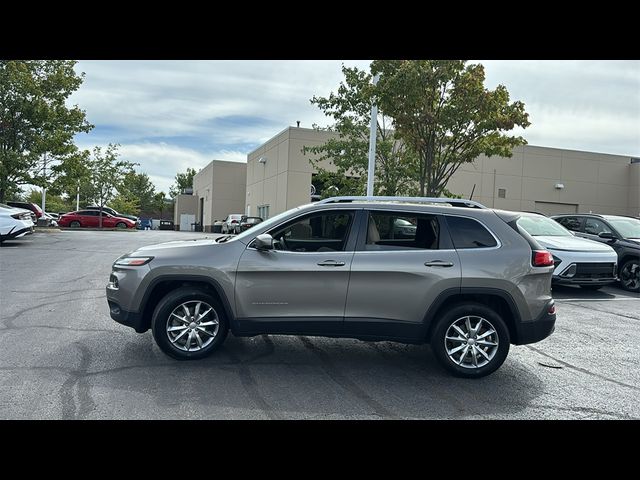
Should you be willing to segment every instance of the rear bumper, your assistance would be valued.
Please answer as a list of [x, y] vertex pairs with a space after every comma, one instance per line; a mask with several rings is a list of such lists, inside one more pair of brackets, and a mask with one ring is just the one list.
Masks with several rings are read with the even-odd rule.
[[121, 324], [132, 328], [139, 333], [144, 333], [149, 329], [148, 325], [145, 325], [142, 314], [135, 312], [131, 312], [124, 310], [114, 301], [108, 300], [111, 318]]
[[518, 323], [516, 329], [517, 338], [513, 342], [514, 344], [519, 345], [535, 343], [544, 339], [551, 335], [555, 329], [556, 313], [549, 313], [549, 310], [554, 306], [554, 302], [552, 299], [547, 305], [539, 317], [532, 321]]

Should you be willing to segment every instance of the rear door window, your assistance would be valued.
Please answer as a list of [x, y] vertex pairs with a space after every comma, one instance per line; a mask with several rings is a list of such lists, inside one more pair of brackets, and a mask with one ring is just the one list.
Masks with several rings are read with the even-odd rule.
[[394, 250], [417, 249], [431, 250], [440, 248], [440, 227], [437, 217], [433, 215], [426, 215], [401, 212], [380, 211], [369, 213], [365, 250], [371, 251], [382, 250]]
[[494, 236], [479, 222], [473, 219], [465, 217], [451, 216], [446, 216], [447, 222], [454, 246], [457, 249], [487, 248], [497, 246], [497, 242]]

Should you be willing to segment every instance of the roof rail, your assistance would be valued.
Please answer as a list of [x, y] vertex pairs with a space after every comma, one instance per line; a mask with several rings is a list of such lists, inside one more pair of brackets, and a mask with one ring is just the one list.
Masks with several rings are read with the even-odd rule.
[[483, 209], [488, 208], [483, 205], [475, 201], [463, 199], [445, 198], [421, 197], [378, 196], [339, 196], [327, 198], [314, 203], [317, 204], [340, 203], [357, 202], [390, 202], [413, 203], [423, 203], [427, 204], [432, 203], [447, 204], [458, 207], [477, 208]]

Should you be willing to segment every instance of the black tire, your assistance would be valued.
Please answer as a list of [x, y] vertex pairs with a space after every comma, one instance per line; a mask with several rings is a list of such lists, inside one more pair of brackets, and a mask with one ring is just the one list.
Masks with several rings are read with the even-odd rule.
[[605, 285], [580, 285], [581, 288], [586, 290], [595, 291], [600, 289]]
[[[218, 299], [205, 290], [197, 287], [182, 287], [171, 292], [161, 299], [154, 311], [151, 324], [153, 336], [160, 349], [169, 356], [178, 360], [195, 360], [205, 358], [214, 352], [225, 340], [228, 333], [229, 323], [224, 310]], [[211, 343], [202, 349], [194, 351], [185, 351], [177, 347], [171, 342], [167, 328], [171, 314], [175, 308], [188, 301], [200, 301], [208, 303], [213, 309], [217, 317], [219, 325], [217, 333]]]
[[[479, 378], [490, 374], [497, 370], [505, 360], [508, 354], [510, 346], [510, 338], [508, 328], [499, 314], [492, 309], [479, 303], [465, 302], [449, 308], [437, 322], [431, 337], [431, 346], [435, 356], [441, 365], [449, 372], [455, 376], [466, 378]], [[457, 321], [468, 316], [478, 316], [490, 323], [497, 335], [497, 349], [486, 365], [472, 368], [467, 368], [456, 363], [449, 356], [445, 342], [447, 330]]]
[[72, 228], [77, 228], [81, 227], [81, 225], [79, 221], [72, 221], [69, 226]]
[[116, 228], [126, 229], [127, 227], [127, 225], [123, 222], [119, 222], [116, 224]]
[[620, 280], [620, 284], [622, 288], [628, 291], [637, 293], [640, 292], [640, 261], [636, 259], [629, 259], [619, 268], [618, 276]]

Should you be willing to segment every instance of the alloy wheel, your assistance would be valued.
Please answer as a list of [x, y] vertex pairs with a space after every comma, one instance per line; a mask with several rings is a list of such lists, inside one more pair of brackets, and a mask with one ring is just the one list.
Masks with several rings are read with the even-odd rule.
[[625, 289], [629, 290], [633, 290], [637, 289], [640, 285], [640, 264], [632, 262], [626, 262], [621, 271], [620, 272], [620, 280]]
[[166, 329], [167, 336], [174, 347], [180, 350], [188, 352], [193, 352], [203, 350], [212, 343], [218, 333], [219, 327], [219, 321], [217, 313], [208, 303], [198, 300], [191, 300], [183, 303], [177, 306], [171, 313], [167, 322]]
[[482, 317], [476, 316], [464, 316], [454, 321], [447, 330], [445, 337], [445, 348], [450, 360], [455, 364], [464, 368], [475, 369], [483, 367], [491, 362], [498, 350], [499, 342], [498, 334], [495, 328], [489, 321]]

